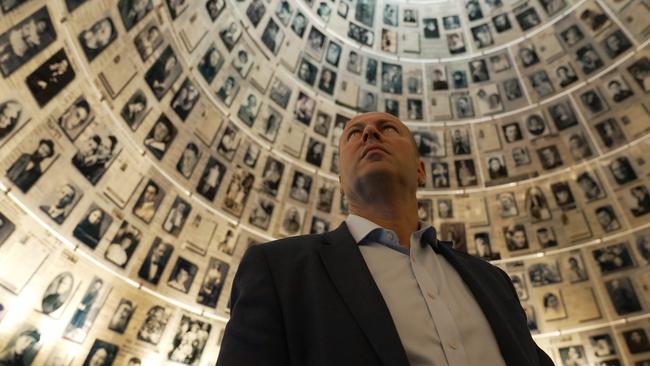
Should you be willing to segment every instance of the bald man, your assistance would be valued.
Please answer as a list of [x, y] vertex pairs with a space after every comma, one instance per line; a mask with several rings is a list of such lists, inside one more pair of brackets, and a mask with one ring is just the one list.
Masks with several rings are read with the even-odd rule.
[[339, 138], [340, 170], [340, 190], [347, 197], [350, 214], [335, 230], [321, 234], [290, 237], [251, 247], [244, 255], [234, 279], [231, 296], [231, 318], [226, 327], [217, 366], [275, 365], [371, 365], [404, 366], [409, 365], [492, 366], [553, 365], [551, 359], [535, 344], [528, 329], [526, 315], [520, 304], [515, 290], [506, 273], [482, 260], [452, 249], [450, 245], [437, 239], [436, 230], [426, 222], [418, 221], [416, 189], [426, 178], [425, 167], [410, 131], [400, 120], [390, 114], [373, 112], [358, 115], [348, 122]]

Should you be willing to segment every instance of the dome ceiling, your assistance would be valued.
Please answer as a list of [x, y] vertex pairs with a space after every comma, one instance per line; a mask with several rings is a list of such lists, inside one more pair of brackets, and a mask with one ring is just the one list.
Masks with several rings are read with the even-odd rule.
[[[93, 0], [0, 0], [0, 222], [0, 353], [24, 331], [41, 336], [31, 356], [35, 365], [56, 359], [79, 366], [103, 348], [116, 366], [137, 357], [144, 364], [214, 364], [229, 308], [230, 283], [246, 248], [285, 236], [322, 232], [336, 228], [349, 212], [338, 186], [338, 139], [346, 122], [358, 112], [379, 111], [395, 114], [412, 130], [428, 177], [418, 191], [419, 219], [433, 223], [444, 241], [503, 268], [513, 279], [537, 342], [561, 365], [578, 356], [590, 363], [642, 365], [649, 355], [650, 169], [646, 161], [650, 144], [650, 63], [648, 45], [650, 4], [641, 0], [427, 1], [137, 0], [101, 1]], [[188, 357], [175, 340], [201, 338]]]

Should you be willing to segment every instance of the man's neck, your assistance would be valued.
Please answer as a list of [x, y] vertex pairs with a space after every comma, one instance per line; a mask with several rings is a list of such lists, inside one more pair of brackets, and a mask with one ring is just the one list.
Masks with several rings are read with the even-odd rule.
[[400, 245], [406, 247], [410, 247], [410, 238], [412, 233], [418, 230], [417, 202], [414, 196], [412, 202], [399, 202], [392, 205], [386, 205], [368, 204], [360, 203], [358, 204], [350, 202], [349, 207], [350, 213], [360, 216], [377, 224], [383, 227], [394, 231], [398, 236]]

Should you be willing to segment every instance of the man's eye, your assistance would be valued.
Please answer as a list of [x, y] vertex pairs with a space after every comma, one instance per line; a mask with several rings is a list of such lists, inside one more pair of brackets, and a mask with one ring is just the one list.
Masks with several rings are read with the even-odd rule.
[[397, 132], [397, 130], [394, 126], [388, 125], [384, 126], [383, 125], [382, 130], [384, 130], [390, 129], [394, 132]]
[[358, 130], [355, 130], [351, 131], [348, 135], [348, 140], [358, 134], [360, 134], [360, 131]]

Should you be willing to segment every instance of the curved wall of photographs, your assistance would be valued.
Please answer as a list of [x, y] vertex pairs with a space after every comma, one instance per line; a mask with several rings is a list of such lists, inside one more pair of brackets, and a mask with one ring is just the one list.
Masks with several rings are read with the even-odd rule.
[[398, 115], [413, 131], [429, 177], [418, 193], [420, 218], [434, 223], [443, 239], [508, 271], [515, 284], [536, 340], [560, 365], [650, 365], [650, 166], [646, 165], [650, 146], [650, 97], [649, 2], [645, 0], [466, 0], [462, 1], [334, 0], [115, 0], [0, 0], [0, 334], [0, 363], [18, 357], [25, 364], [65, 365], [214, 364], [227, 315], [230, 284], [241, 255], [249, 246], [285, 236], [335, 229], [348, 212], [338, 189], [338, 138], [346, 122], [357, 112], [379, 110]]

